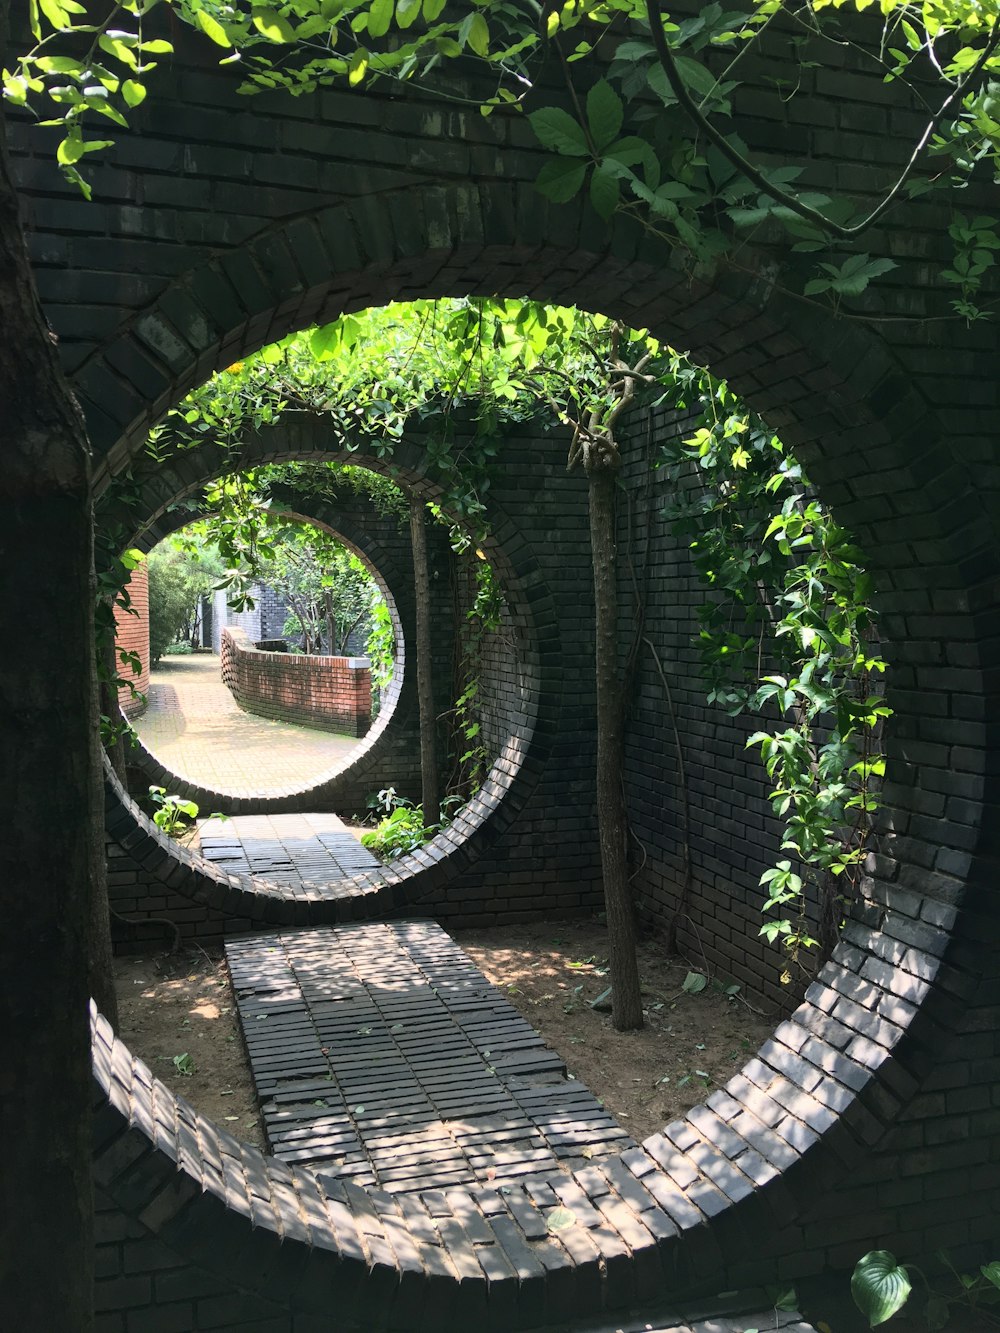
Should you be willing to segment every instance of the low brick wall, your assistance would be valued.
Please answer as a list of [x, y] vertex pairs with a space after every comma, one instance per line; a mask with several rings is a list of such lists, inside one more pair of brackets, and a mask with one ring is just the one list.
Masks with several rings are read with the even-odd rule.
[[221, 664], [222, 678], [241, 708], [256, 715], [359, 737], [366, 735], [371, 720], [371, 678], [367, 659], [305, 655], [257, 650], [242, 630], [228, 628], [222, 635]]
[[148, 602], [148, 568], [144, 563], [132, 571], [125, 588], [135, 614], [114, 608], [116, 649], [137, 653], [141, 664], [141, 673], [133, 675], [129, 666], [118, 663], [119, 674], [134, 686], [124, 685], [119, 688], [119, 703], [125, 716], [131, 718], [141, 712], [145, 705], [144, 697], [148, 691], [150, 662]]

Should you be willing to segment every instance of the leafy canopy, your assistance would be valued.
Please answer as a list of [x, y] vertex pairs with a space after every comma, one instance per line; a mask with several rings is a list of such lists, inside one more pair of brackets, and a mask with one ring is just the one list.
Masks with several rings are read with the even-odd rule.
[[[379, 79], [419, 83], [439, 97], [488, 113], [534, 105], [529, 122], [550, 155], [536, 182], [541, 192], [559, 203], [585, 192], [601, 218], [625, 212], [702, 264], [739, 263], [743, 240], [779, 229], [788, 233], [791, 253], [823, 255], [801, 284], [805, 298], [824, 297], [838, 309], [896, 266], [857, 247], [861, 236], [899, 200], [932, 191], [962, 188], [976, 171], [997, 175], [1000, 141], [1000, 8], [994, 3], [815, 0], [797, 7], [766, 0], [732, 11], [716, 1], [676, 21], [652, 0], [573, 0], [539, 8], [525, 0], [459, 0], [273, 0], [106, 0], [99, 20], [78, 0], [30, 0], [31, 41], [3, 72], [4, 97], [64, 132], [56, 154], [61, 169], [89, 195], [79, 164], [114, 141], [92, 134], [95, 125], [111, 135], [127, 127], [172, 43], [156, 11], [169, 11], [219, 50], [221, 63], [238, 66], [242, 91], [282, 90], [297, 96], [334, 83], [359, 88]], [[926, 116], [903, 171], [886, 177], [876, 204], [826, 195], [799, 185], [803, 167], [792, 162], [764, 167], [752, 160], [733, 117], [733, 101], [746, 55], [775, 24], [797, 48], [799, 80], [832, 49], [849, 45], [885, 82], [900, 82]], [[992, 218], [955, 211], [951, 231], [955, 258], [940, 274], [956, 316], [971, 321], [990, 314], [978, 298], [1000, 243]], [[554, 50], [566, 81], [558, 104], [539, 104], [538, 81]], [[613, 60], [595, 83], [593, 55], [598, 44], [613, 48]], [[791, 101], [802, 87], [782, 85], [773, 95]], [[461, 57], [461, 78], [442, 68]]]

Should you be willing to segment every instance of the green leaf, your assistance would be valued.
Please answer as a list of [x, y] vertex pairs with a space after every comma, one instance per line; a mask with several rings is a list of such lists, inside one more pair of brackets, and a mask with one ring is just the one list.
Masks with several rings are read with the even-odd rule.
[[463, 21], [459, 28], [458, 39], [461, 45], [467, 46], [475, 53], [483, 57], [487, 57], [489, 50], [489, 30], [487, 22], [480, 11], [474, 10]]
[[196, 10], [195, 15], [195, 22], [202, 32], [216, 44], [225, 48], [229, 48], [231, 44], [224, 28], [214, 17], [203, 10]]
[[126, 103], [131, 109], [142, 103], [146, 96], [146, 89], [144, 85], [134, 80], [124, 80], [121, 86], [122, 95]]
[[544, 164], [536, 180], [536, 188], [547, 198], [557, 203], [567, 202], [579, 192], [585, 180], [587, 163], [571, 158], [558, 158], [550, 160]]
[[851, 1280], [851, 1293], [855, 1304], [869, 1321], [869, 1326], [873, 1328], [891, 1318], [905, 1303], [911, 1291], [911, 1285], [906, 1269], [896, 1264], [895, 1256], [890, 1251], [878, 1250], [867, 1253], [856, 1265]]
[[295, 32], [286, 19], [270, 8], [263, 8], [253, 13], [253, 21], [254, 25], [262, 35], [270, 41], [279, 44], [286, 44], [295, 41]]
[[682, 986], [683, 991], [690, 994], [697, 994], [704, 990], [708, 984], [708, 980], [706, 976], [698, 972], [690, 971], [686, 976]]
[[565, 1231], [576, 1224], [576, 1215], [571, 1209], [564, 1207], [557, 1207], [550, 1212], [546, 1219], [547, 1230], [554, 1232]]
[[59, 145], [57, 149], [57, 162], [62, 165], [70, 165], [76, 163], [84, 154], [85, 149], [78, 131], [67, 136]]
[[161, 39], [156, 39], [140, 43], [142, 51], [149, 54], [167, 54], [172, 53], [174, 49], [171, 42]]
[[439, 18], [445, 7], [446, 0], [423, 0], [423, 6], [424, 18], [428, 23], [432, 23]]
[[586, 103], [587, 122], [593, 142], [599, 153], [619, 136], [623, 120], [623, 103], [606, 79], [601, 79], [592, 87], [587, 96]]
[[613, 215], [619, 204], [620, 192], [618, 180], [603, 164], [595, 169], [591, 178], [590, 189], [591, 203], [601, 218], [607, 220]]
[[394, 0], [374, 0], [368, 13], [367, 24], [369, 34], [375, 38], [384, 36], [388, 31], [392, 21], [394, 10]]
[[351, 86], [356, 86], [363, 81], [369, 64], [369, 52], [363, 48], [358, 48], [352, 55], [348, 70], [348, 81]]
[[994, 1287], [1000, 1288], [1000, 1261], [992, 1261], [990, 1264], [982, 1266], [980, 1270], [983, 1277], [987, 1279]]
[[584, 129], [564, 109], [553, 107], [546, 107], [530, 114], [528, 118], [534, 132], [541, 143], [546, 147], [564, 156], [585, 156], [590, 153]]
[[420, 13], [421, 7], [421, 0], [398, 0], [396, 11], [396, 24], [401, 29], [408, 29], [416, 20]]

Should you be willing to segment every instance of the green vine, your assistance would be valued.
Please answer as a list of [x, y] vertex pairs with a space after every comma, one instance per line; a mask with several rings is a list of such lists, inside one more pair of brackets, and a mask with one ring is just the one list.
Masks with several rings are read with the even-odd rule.
[[[801, 468], [760, 418], [747, 411], [724, 382], [679, 362], [667, 399], [679, 413], [690, 413], [692, 433], [665, 446], [661, 459], [677, 497], [666, 510], [677, 532], [689, 540], [694, 562], [711, 593], [699, 611], [699, 641], [709, 700], [733, 715], [777, 713], [771, 725], [752, 734], [746, 745], [759, 751], [771, 784], [771, 804], [783, 823], [782, 858], [762, 876], [766, 912], [775, 913], [759, 933], [782, 946], [789, 960], [781, 979], [789, 982], [804, 950], [819, 946], [825, 954], [836, 940], [845, 905], [857, 896], [877, 805], [876, 786], [884, 771], [878, 738], [890, 711], [879, 686], [886, 666], [879, 649], [869, 578], [851, 538], [815, 497]], [[819, 898], [818, 926], [810, 925], [809, 886]], [[683, 484], [694, 473], [693, 489]]]

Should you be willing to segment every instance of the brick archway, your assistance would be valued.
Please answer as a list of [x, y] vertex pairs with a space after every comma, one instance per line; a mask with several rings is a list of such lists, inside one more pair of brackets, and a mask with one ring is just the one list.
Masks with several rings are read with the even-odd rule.
[[[931, 432], [933, 419], [903, 372], [876, 338], [794, 307], [754, 279], [725, 281], [710, 289], [653, 264], [650, 247], [618, 243], [601, 256], [539, 249], [521, 261], [511, 235], [500, 241], [505, 216], [459, 186], [452, 231], [424, 234], [434, 267], [413, 239], [413, 217], [427, 219], [438, 189], [406, 197], [411, 252], [402, 254], [397, 235], [402, 198], [366, 204], [369, 269], [336, 281], [336, 305], [316, 289], [274, 291], [272, 313], [247, 311], [247, 341], [234, 347], [244, 351], [312, 315], [323, 318], [369, 301], [373, 271], [381, 294], [460, 290], [459, 273], [504, 271], [508, 292], [518, 291], [532, 265], [575, 274], [534, 285], [552, 298], [585, 301], [679, 341], [677, 331], [774, 422], [805, 458], [821, 490], [858, 534], [878, 580], [881, 607], [894, 644], [896, 683], [890, 697], [899, 718], [890, 745], [886, 824], [894, 839], [874, 869], [868, 902], [799, 1008], [728, 1088], [647, 1145], [644, 1155], [596, 1182], [617, 1200], [637, 1197], [639, 1218], [666, 1210], [669, 1233], [629, 1243], [628, 1300], [645, 1300], [665, 1280], [679, 1290], [743, 1283], [854, 1252], [863, 1242], [823, 1232], [825, 1211], [839, 1188], [838, 1216], [853, 1196], [844, 1169], [882, 1179], [891, 1235], [906, 1236], [903, 1205], [889, 1202], [902, 1148], [895, 1124], [900, 1112], [927, 1104], [936, 1062], [969, 1022], [961, 1003], [976, 1000], [980, 964], [968, 939], [986, 906], [983, 880], [942, 855], [942, 836], [975, 847], [981, 808], [973, 795], [954, 818], [926, 820], [920, 798], [954, 762], [986, 742], [977, 718], [968, 718], [961, 755], [929, 737], [919, 694], [919, 659], [909, 645], [934, 638], [946, 610], [951, 638], [969, 645], [969, 664], [940, 679], [942, 692], [957, 699], [975, 691], [978, 627], [966, 541], [978, 528], [979, 499]], [[611, 1277], [597, 1283], [588, 1259], [564, 1255], [542, 1282], [547, 1297], [537, 1306], [528, 1283], [509, 1328], [566, 1318], [594, 1299], [615, 1300]], [[207, 1203], [184, 1196], [160, 1233], [179, 1254], [190, 1254], [182, 1238]], [[376, 1286], [361, 1284], [359, 1318], [388, 1319]], [[965, 1233], [984, 1235], [991, 1187], [986, 1176]], [[142, 424], [137, 416], [107, 459], [124, 459]], [[175, 392], [206, 364], [206, 354], [177, 372]], [[339, 223], [356, 239], [361, 225], [347, 207], [338, 210]], [[924, 618], [913, 611], [916, 580], [930, 593]], [[216, 360], [233, 355], [232, 334], [220, 329]], [[930, 1183], [940, 1176], [929, 1156], [922, 1172]], [[266, 247], [292, 246], [288, 238], [271, 235]], [[261, 250], [250, 247], [246, 261], [262, 263]], [[326, 216], [314, 225], [329, 232], [335, 221]], [[992, 1153], [983, 1136], [974, 1151]], [[188, 300], [201, 289], [195, 275]]]

